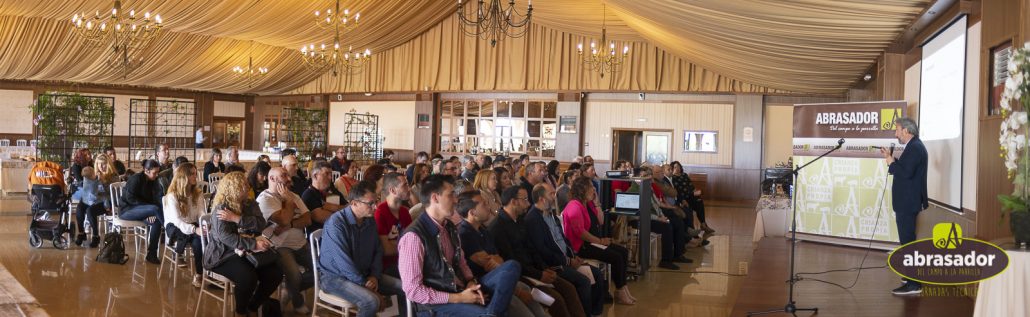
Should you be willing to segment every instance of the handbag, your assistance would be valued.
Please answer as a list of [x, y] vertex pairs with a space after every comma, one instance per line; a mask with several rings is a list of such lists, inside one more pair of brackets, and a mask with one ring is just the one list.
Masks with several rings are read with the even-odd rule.
[[279, 258], [279, 254], [272, 249], [260, 252], [247, 252], [244, 257], [256, 268], [261, 268], [278, 262]]

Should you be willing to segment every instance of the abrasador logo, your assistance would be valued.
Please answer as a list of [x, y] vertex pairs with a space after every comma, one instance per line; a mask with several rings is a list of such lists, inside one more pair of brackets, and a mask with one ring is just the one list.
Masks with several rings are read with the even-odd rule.
[[898, 248], [889, 256], [888, 261], [889, 267], [898, 274], [910, 279], [929, 284], [950, 285], [956, 285], [973, 283], [988, 279], [1002, 272], [1007, 268], [1009, 261], [1007, 254], [994, 244], [975, 239], [963, 238], [961, 228], [957, 223], [938, 223], [933, 230], [933, 238], [914, 241]]

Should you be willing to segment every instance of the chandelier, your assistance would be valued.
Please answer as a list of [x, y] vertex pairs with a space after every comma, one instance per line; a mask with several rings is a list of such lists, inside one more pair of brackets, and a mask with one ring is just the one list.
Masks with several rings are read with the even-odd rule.
[[252, 40], [248, 54], [248, 62], [247, 66], [235, 66], [233, 70], [235, 77], [248, 83], [248, 88], [252, 88], [254, 82], [268, 73], [268, 68], [264, 67], [254, 67], [252, 54], [253, 46], [253, 42]]
[[163, 26], [162, 19], [159, 14], [152, 15], [147, 11], [140, 18], [134, 10], [129, 10], [127, 16], [122, 9], [121, 1], [115, 0], [109, 16], [101, 16], [99, 9], [91, 18], [84, 13], [73, 15], [72, 20], [74, 33], [86, 40], [87, 44], [92, 47], [109, 49], [111, 53], [107, 58], [105, 62], [108, 67], [119, 70], [124, 78], [130, 73], [141, 65], [143, 61], [138, 55], [150, 40], [154, 38]]
[[340, 1], [336, 0], [335, 9], [326, 9], [324, 15], [319, 11], [315, 11], [316, 25], [324, 29], [328, 29], [334, 32], [333, 44], [329, 46], [322, 44], [317, 47], [313, 44], [301, 47], [300, 51], [306, 66], [316, 72], [323, 72], [332, 70], [333, 76], [337, 76], [339, 72], [350, 74], [358, 73], [370, 60], [371, 52], [368, 48], [363, 52], [353, 52], [353, 48], [349, 46], [345, 52], [341, 50], [340, 32], [354, 29], [357, 25], [361, 13], [357, 13], [351, 18], [349, 9], [340, 10]]
[[[590, 46], [590, 55], [584, 55], [584, 47], [582, 43], [577, 45], [578, 55], [582, 58], [584, 65], [592, 71], [598, 71], [603, 79], [605, 73], [613, 73], [618, 72], [628, 56], [629, 52], [629, 45], [623, 46], [621, 54], [617, 54], [615, 41], [608, 42], [606, 35], [606, 11], [603, 16], [601, 37], [600, 44], [591, 41]], [[605, 43], [609, 44], [605, 47]]]
[[477, 6], [466, 6], [463, 0], [458, 0], [458, 6], [457, 13], [462, 31], [467, 35], [489, 40], [491, 46], [495, 46], [497, 42], [505, 37], [517, 38], [525, 35], [531, 22], [532, 10], [531, 0], [528, 3], [528, 7], [524, 19], [515, 9], [515, 0], [510, 0], [507, 7], [502, 9], [500, 0], [491, 0], [487, 5], [484, 0], [478, 0]]

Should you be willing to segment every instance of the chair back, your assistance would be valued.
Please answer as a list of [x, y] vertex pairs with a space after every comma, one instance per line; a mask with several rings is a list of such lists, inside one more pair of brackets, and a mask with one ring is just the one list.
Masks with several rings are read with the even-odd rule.
[[223, 177], [225, 173], [213, 173], [208, 175], [208, 181], [207, 179], [208, 189], [208, 193], [215, 193], [215, 192], [220, 181]]
[[209, 242], [208, 241], [208, 234], [210, 227], [210, 222], [212, 218], [212, 214], [203, 214], [199, 219], [200, 224], [202, 231], [201, 238], [202, 250], [206, 250], [206, 246]]
[[110, 195], [113, 216], [117, 217], [120, 210], [120, 198], [122, 197], [124, 188], [127, 182], [115, 182], [110, 184]]
[[335, 182], [336, 179], [339, 179], [342, 174], [338, 171], [332, 171], [332, 178]]
[[6, 147], [10, 146], [10, 140], [8, 139], [0, 139], [0, 147]]
[[17, 146], [22, 147], [28, 146], [28, 145], [27, 141], [23, 139], [20, 139], [16, 141]]
[[[311, 233], [309, 237], [310, 244], [310, 248], [312, 263], [314, 278], [314, 288], [316, 296], [320, 291], [319, 280], [320, 276], [319, 267], [319, 260], [321, 241], [323, 233], [323, 229], [318, 229]], [[317, 304], [318, 298], [315, 299]]]

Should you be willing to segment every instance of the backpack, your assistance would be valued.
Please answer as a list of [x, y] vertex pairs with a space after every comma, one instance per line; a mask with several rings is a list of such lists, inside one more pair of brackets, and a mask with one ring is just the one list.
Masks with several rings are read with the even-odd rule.
[[103, 247], [99, 251], [95, 261], [106, 263], [119, 264], [125, 264], [128, 260], [128, 256], [125, 252], [125, 248], [123, 238], [121, 234], [117, 232], [110, 232], [105, 235]]
[[41, 161], [43, 162], [38, 162], [33, 165], [28, 176], [29, 184], [36, 185], [59, 185], [62, 189], [66, 186], [65, 181], [63, 178], [64, 175], [63, 168], [57, 163], [49, 161]]

